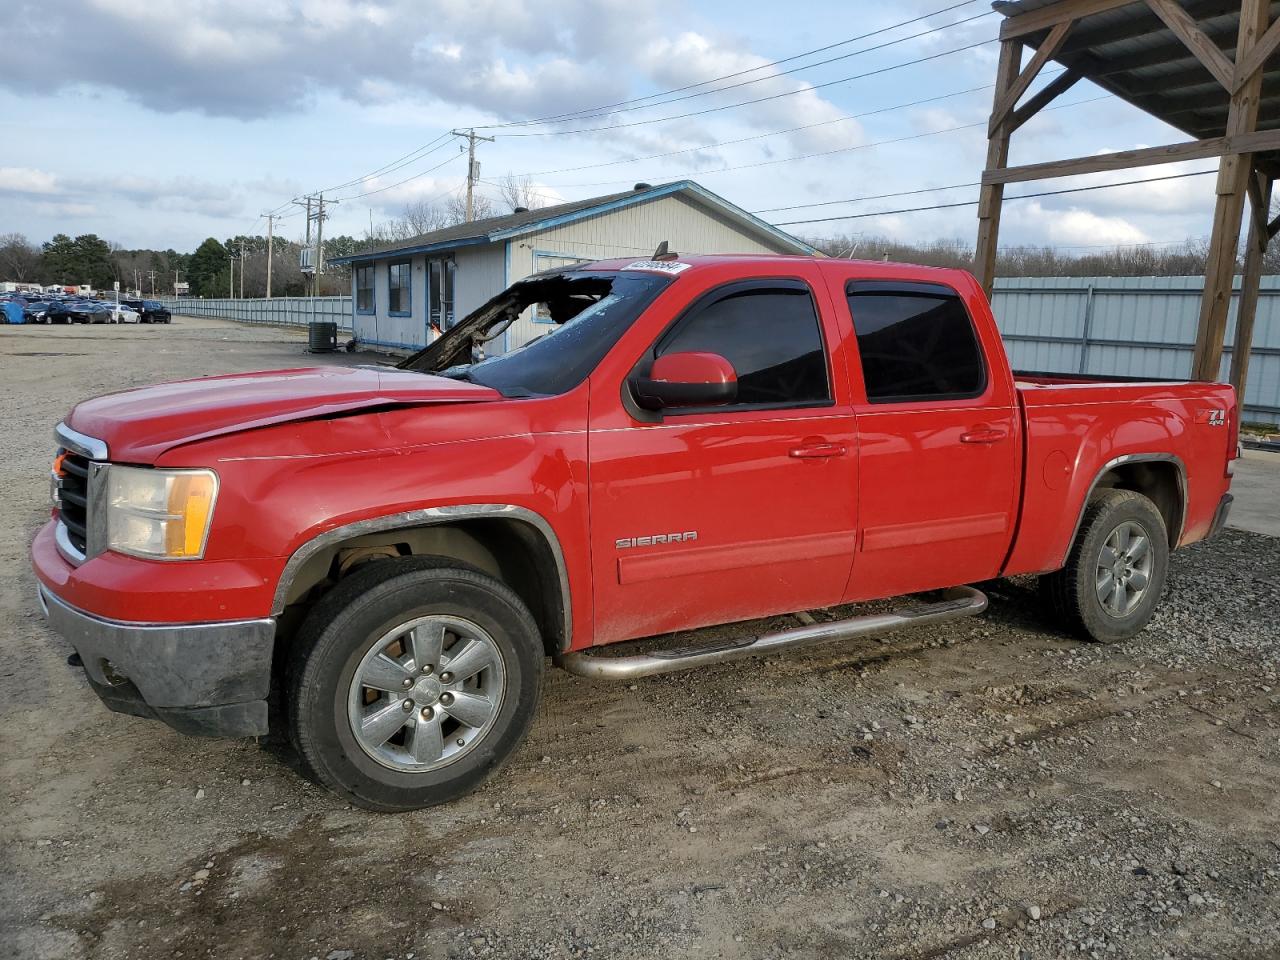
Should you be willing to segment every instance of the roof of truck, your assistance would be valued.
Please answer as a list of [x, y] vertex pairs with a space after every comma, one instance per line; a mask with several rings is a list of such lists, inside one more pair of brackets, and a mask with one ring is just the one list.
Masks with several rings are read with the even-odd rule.
[[754, 272], [764, 275], [788, 264], [816, 265], [825, 272], [852, 279], [879, 279], [912, 282], [941, 282], [959, 286], [976, 283], [969, 272], [956, 268], [938, 267], [890, 261], [849, 259], [814, 256], [751, 253], [747, 254], [710, 254], [676, 255], [660, 260], [644, 258], [618, 258], [575, 265], [572, 269], [584, 271], [645, 271], [678, 275], [688, 270], [700, 270], [738, 265], [751, 266]]

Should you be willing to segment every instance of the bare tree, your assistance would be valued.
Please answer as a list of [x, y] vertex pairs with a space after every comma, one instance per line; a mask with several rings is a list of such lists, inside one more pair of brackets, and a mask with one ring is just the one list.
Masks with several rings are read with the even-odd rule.
[[519, 208], [531, 210], [547, 206], [546, 198], [536, 190], [531, 179], [528, 175], [518, 177], [512, 174], [507, 174], [497, 185], [502, 201], [513, 211]]
[[0, 271], [3, 271], [4, 279], [11, 279], [18, 282], [26, 282], [34, 279], [38, 271], [42, 259], [41, 249], [29, 241], [23, 234], [11, 233], [0, 236]]
[[[464, 222], [466, 218], [466, 210], [465, 197], [460, 193], [448, 198], [445, 207], [450, 225]], [[499, 211], [496, 204], [490, 199], [479, 194], [473, 194], [473, 219], [478, 220], [498, 215]]]
[[397, 223], [405, 228], [408, 237], [428, 233], [451, 225], [457, 221], [452, 220], [448, 210], [442, 207], [436, 202], [417, 200], [405, 207]]

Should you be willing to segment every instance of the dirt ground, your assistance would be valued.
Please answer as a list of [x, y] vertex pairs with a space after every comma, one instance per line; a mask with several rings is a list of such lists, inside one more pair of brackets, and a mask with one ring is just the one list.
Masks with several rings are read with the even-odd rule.
[[0, 522], [0, 957], [268, 957], [329, 960], [468, 957], [761, 958], [1280, 957], [1280, 540], [1236, 530], [1176, 555], [1161, 612], [1140, 639], [1111, 648], [1075, 642], [1043, 619], [1029, 582], [990, 584], [991, 610], [980, 619], [627, 684], [587, 681], [549, 670], [537, 723], [516, 759], [482, 791], [450, 806], [402, 816], [372, 816], [333, 799], [256, 742], [188, 740], [158, 724], [106, 712], [66, 660], [70, 647], [45, 629], [35, 603], [26, 547], [45, 514], [52, 427], [78, 398], [156, 379], [311, 363], [296, 333], [180, 318], [171, 328], [31, 327], [0, 329], [0, 394], [3, 398]]

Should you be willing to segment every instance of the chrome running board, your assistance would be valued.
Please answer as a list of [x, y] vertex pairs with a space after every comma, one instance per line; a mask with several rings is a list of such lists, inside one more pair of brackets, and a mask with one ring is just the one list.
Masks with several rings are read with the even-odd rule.
[[559, 655], [555, 663], [569, 672], [584, 677], [621, 680], [673, 672], [755, 656], [820, 642], [884, 634], [908, 627], [925, 625], [978, 614], [986, 609], [988, 601], [982, 591], [964, 585], [944, 591], [944, 600], [907, 607], [887, 613], [866, 615], [838, 621], [819, 623], [756, 637], [745, 637], [696, 646], [667, 649], [633, 656], [611, 656], [581, 651]]

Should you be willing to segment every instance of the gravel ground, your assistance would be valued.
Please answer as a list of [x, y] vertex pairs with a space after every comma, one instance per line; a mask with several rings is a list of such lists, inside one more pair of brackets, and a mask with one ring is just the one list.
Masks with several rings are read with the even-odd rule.
[[1030, 582], [988, 584], [992, 608], [983, 618], [667, 677], [611, 685], [549, 671], [537, 723], [521, 751], [499, 777], [473, 796], [447, 807], [389, 818], [352, 809], [297, 776], [285, 757], [252, 742], [189, 740], [153, 723], [106, 712], [64, 660], [70, 649], [41, 624], [25, 549], [45, 513], [49, 430], [77, 398], [159, 378], [308, 363], [296, 334], [181, 318], [172, 328], [12, 328], [0, 333], [4, 499], [0, 565], [0, 957], [269, 957], [329, 960], [480, 957], [1280, 958], [1280, 540], [1237, 531], [1176, 554], [1165, 601], [1139, 639], [1113, 648], [1076, 643], [1042, 618]]

